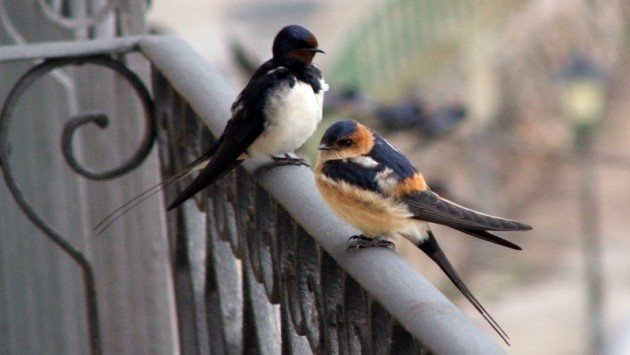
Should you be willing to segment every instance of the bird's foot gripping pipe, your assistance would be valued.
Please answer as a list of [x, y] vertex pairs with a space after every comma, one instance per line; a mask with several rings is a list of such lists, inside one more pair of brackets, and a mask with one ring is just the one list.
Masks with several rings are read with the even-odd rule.
[[276, 156], [272, 157], [273, 163], [270, 167], [283, 166], [291, 165], [296, 166], [305, 166], [310, 168], [310, 164], [304, 159], [300, 157], [294, 157], [288, 154], [284, 154], [283, 156]]
[[347, 240], [350, 244], [347, 249], [347, 251], [373, 247], [383, 247], [395, 250], [395, 244], [387, 239], [379, 238], [369, 238], [363, 235], [354, 235]]

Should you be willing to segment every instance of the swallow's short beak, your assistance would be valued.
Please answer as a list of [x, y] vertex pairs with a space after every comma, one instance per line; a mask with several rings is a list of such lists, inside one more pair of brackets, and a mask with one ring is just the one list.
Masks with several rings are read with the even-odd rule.
[[322, 49], [318, 48], [310, 48], [307, 50], [314, 52], [325, 54], [325, 53]]
[[323, 143], [319, 145], [318, 150], [326, 151], [331, 150], [332, 150], [334, 149], [330, 146], [326, 144]]

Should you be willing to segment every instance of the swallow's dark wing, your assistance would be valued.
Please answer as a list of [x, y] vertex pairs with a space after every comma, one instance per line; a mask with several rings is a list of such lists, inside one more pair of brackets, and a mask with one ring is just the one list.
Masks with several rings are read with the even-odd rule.
[[374, 131], [374, 137], [375, 143], [369, 155], [372, 158], [381, 165], [392, 170], [397, 180], [401, 181], [412, 176], [418, 172], [405, 155], [404, 155], [384, 138]]
[[472, 210], [440, 197], [440, 196], [429, 190], [425, 190], [408, 196], [403, 199], [411, 208], [416, 218], [427, 221], [446, 225], [454, 228], [469, 229], [477, 229], [497, 231], [510, 231], [531, 230], [531, 226], [515, 221], [492, 216], [478, 212]]
[[168, 206], [168, 210], [173, 209], [191, 197], [199, 191], [215, 182], [242, 162], [241, 156], [247, 152], [247, 148], [263, 133], [267, 119], [264, 113], [264, 109], [275, 90], [279, 89], [283, 85], [294, 85], [296, 80], [289, 70], [282, 67], [278, 67], [268, 71], [263, 75], [256, 75], [239, 95], [233, 106], [233, 116], [228, 122], [223, 134], [219, 139], [220, 145], [208, 164], [186, 189], [180, 193], [174, 201]]
[[430, 190], [425, 190], [401, 198], [409, 207], [416, 219], [445, 225], [461, 231], [470, 235], [501, 245], [514, 249], [521, 249], [518, 246], [494, 235], [485, 231], [517, 231], [532, 230], [531, 226], [515, 221], [492, 216], [474, 211], [442, 198]]
[[377, 174], [384, 169], [382, 166], [365, 166], [353, 160], [331, 160], [326, 162], [325, 162], [322, 168], [322, 173], [327, 177], [336, 181], [342, 181], [360, 189], [376, 192], [380, 193], [380, 188], [377, 181]]
[[258, 82], [266, 75], [274, 69], [274, 63], [272, 60], [268, 60], [259, 67], [254, 73], [250, 79], [248, 83], [244, 88], [239, 94], [231, 106], [231, 110], [233, 115], [237, 111], [237, 107], [241, 106], [244, 100], [251, 101], [253, 96], [257, 95], [256, 94], [253, 89], [258, 86]]
[[484, 230], [474, 229], [454, 228], [457, 230], [464, 233], [477, 238], [493, 243], [512, 249], [517, 250], [521, 250], [523, 249], [519, 246], [506, 240]]
[[504, 341], [509, 345], [508, 341], [509, 337], [506, 333], [485, 309], [463, 282], [439, 246], [431, 231], [429, 229], [429, 239], [419, 245], [419, 248], [429, 256], [443, 271], [460, 291], [483, 317]]

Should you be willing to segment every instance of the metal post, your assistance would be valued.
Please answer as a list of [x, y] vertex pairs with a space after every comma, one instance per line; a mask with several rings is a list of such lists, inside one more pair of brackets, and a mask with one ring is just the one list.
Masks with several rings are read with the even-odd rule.
[[575, 150], [578, 158], [580, 181], [580, 217], [582, 225], [582, 235], [585, 260], [585, 272], [587, 291], [587, 309], [589, 326], [590, 354], [601, 354], [603, 350], [603, 339], [602, 288], [601, 281], [602, 277], [601, 264], [599, 216], [595, 198], [597, 183], [592, 154], [592, 139], [597, 126], [605, 115], [606, 93], [606, 81], [602, 72], [594, 62], [589, 57], [579, 53], [573, 53], [569, 65], [563, 70], [561, 78], [561, 101], [563, 113], [575, 130]]
[[584, 260], [585, 274], [587, 285], [587, 309], [589, 322], [589, 354], [602, 354], [604, 350], [604, 330], [602, 286], [601, 248], [600, 235], [600, 221], [596, 193], [598, 184], [596, 167], [592, 160], [592, 135], [588, 133], [578, 134], [576, 141], [576, 152], [578, 156], [580, 187], [579, 197]]

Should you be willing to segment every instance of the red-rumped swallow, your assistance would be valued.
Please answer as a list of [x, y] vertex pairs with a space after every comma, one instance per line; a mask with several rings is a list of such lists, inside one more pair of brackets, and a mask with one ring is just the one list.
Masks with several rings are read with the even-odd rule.
[[97, 227], [99, 234], [113, 222], [129, 210], [166, 186], [178, 181], [193, 172], [200, 170], [199, 174], [175, 199], [168, 207], [168, 211], [175, 208], [201, 190], [215, 182], [238, 165], [245, 159], [251, 157], [273, 157], [278, 164], [306, 164], [300, 159], [291, 158], [287, 155], [298, 148], [313, 134], [322, 118], [323, 93], [328, 90], [328, 85], [323, 79], [321, 72], [312, 62], [316, 53], [325, 53], [318, 46], [317, 38], [307, 29], [298, 25], [289, 25], [280, 30], [274, 40], [272, 48], [273, 57], [258, 68], [248, 83], [238, 96], [232, 106], [232, 115], [223, 133], [213, 145], [199, 158], [178, 174], [146, 191], [105, 218]]
[[429, 223], [441, 224], [478, 238], [513, 249], [520, 250], [519, 246], [492, 234], [487, 231], [519, 231], [532, 230], [530, 225], [477, 212], [440, 197], [430, 190], [424, 178], [402, 153], [381, 136], [364, 125], [351, 120], [336, 122], [325, 132], [319, 147], [320, 152], [315, 170], [317, 185], [324, 199], [336, 215], [359, 230], [363, 235], [350, 237], [356, 244], [350, 247], [394, 246], [389, 239], [403, 237], [410, 241], [428, 255], [442, 270], [507, 344], [508, 336], [467, 288], [440, 248], [430, 228]]

